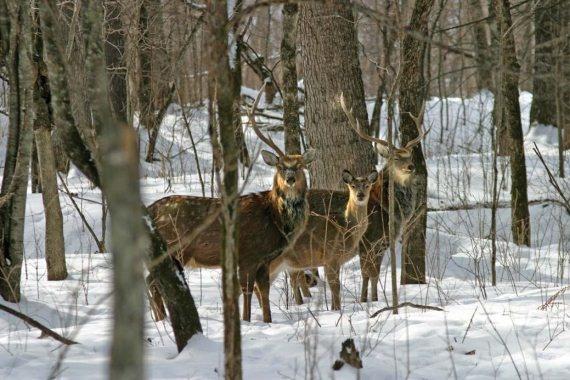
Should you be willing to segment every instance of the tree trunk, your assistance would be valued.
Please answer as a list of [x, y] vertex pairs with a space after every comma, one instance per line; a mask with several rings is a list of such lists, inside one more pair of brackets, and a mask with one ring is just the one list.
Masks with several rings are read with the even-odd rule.
[[[156, 228], [145, 207], [139, 203], [143, 216], [145, 232], [151, 237], [151, 249], [147, 253], [145, 262], [149, 271], [149, 280], [156, 285], [169, 311], [171, 323], [177, 346], [179, 352], [185, 347], [189, 339], [195, 334], [202, 331], [197, 311], [184, 276], [183, 269], [173, 261], [167, 253], [166, 245], [158, 233]], [[69, 107], [70, 101], [65, 72], [65, 64], [56, 43], [54, 23], [54, 15], [58, 14], [55, 0], [40, 2], [40, 16], [47, 59], [48, 75], [53, 95], [52, 101], [57, 129], [63, 138], [61, 140], [66, 153], [77, 168], [90, 180], [97, 186], [101, 187], [98, 170], [92, 153], [87, 147], [79, 134]], [[100, 59], [101, 67], [105, 67], [104, 59]], [[98, 127], [102, 130], [101, 121], [97, 120]], [[102, 75], [98, 72], [94, 71], [91, 75]], [[101, 86], [92, 86], [97, 89]]]
[[34, 139], [32, 144], [31, 167], [31, 193], [42, 193], [41, 185], [40, 172], [38, 158], [37, 144]]
[[[477, 22], [472, 25], [472, 35], [474, 46], [476, 69], [476, 78], [477, 88], [479, 91], [492, 89], [492, 73], [491, 68], [493, 67], [489, 61], [489, 48], [484, 26], [481, 22]], [[483, 19], [483, 11], [480, 0], [469, 0], [469, 12], [472, 20], [479, 20]]]
[[145, 161], [152, 163], [154, 158], [155, 149], [163, 117], [171, 97], [168, 92], [167, 79], [167, 67], [166, 59], [167, 53], [163, 46], [164, 41], [163, 32], [163, 22], [162, 6], [160, 0], [142, 0], [140, 7], [139, 25], [140, 37], [138, 48], [140, 69], [139, 86], [139, 102], [140, 122], [147, 130], [149, 137]]
[[350, 0], [336, 0], [324, 3], [308, 3], [304, 2], [299, 4], [299, 33], [305, 78], [305, 121], [306, 131], [310, 146], [316, 149], [317, 158], [310, 167], [312, 188], [344, 190], [344, 186], [340, 180], [342, 170], [348, 168], [359, 174], [368, 173], [376, 164], [376, 157], [371, 144], [360, 139], [349, 126], [346, 118], [339, 104], [339, 97], [343, 92], [348, 107], [353, 109], [354, 115], [365, 130], [369, 130], [362, 78], [358, 55], [358, 43]]
[[557, 28], [557, 17], [558, 10], [556, 6], [547, 2], [537, 5], [534, 15], [535, 39], [535, 57], [533, 79], [533, 95], [530, 113], [530, 121], [531, 125], [541, 124], [544, 125], [557, 125], [556, 119], [555, 78], [554, 72], [555, 68], [555, 61], [553, 45], [553, 39], [559, 37], [556, 32]]
[[39, 127], [34, 130], [35, 139], [38, 149], [38, 155], [41, 181], [43, 186], [42, 193], [42, 197], [45, 213], [46, 224], [45, 241], [45, 256], [49, 281], [55, 281], [67, 279], [68, 274], [66, 264], [63, 225], [63, 218], [59, 198], [57, 183], [57, 178], [54, 153], [52, 148], [51, 135], [50, 129], [46, 127]]
[[[215, 99], [217, 100], [217, 119], [219, 127], [223, 168], [222, 201], [223, 208], [222, 243], [222, 256], [221, 260], [224, 316], [224, 341], [225, 363], [224, 375], [226, 379], [242, 379], [241, 339], [238, 301], [239, 293], [237, 274], [237, 259], [238, 255], [237, 230], [238, 160], [239, 152], [235, 134], [234, 112], [235, 98], [235, 93], [228, 84], [232, 84], [232, 72], [239, 63], [235, 47], [236, 41], [235, 30], [228, 25], [228, 12], [230, 16], [234, 9], [228, 9], [228, 3], [224, 0], [209, 3], [211, 43], [210, 52], [211, 69], [211, 80], [214, 86]], [[213, 146], [216, 150], [218, 141], [212, 141]]]
[[43, 46], [37, 10], [34, 10], [33, 29], [33, 46], [34, 52], [33, 57], [34, 69], [37, 74], [34, 85], [33, 98], [35, 118], [33, 124], [39, 167], [39, 174], [42, 186], [42, 196], [45, 218], [45, 256], [49, 281], [65, 280], [68, 275], [66, 264], [63, 225], [63, 218], [58, 193], [56, 168], [51, 136], [51, 131], [53, 123], [50, 106], [50, 100], [51, 96], [47, 76], [47, 71], [43, 57]]
[[[413, 162], [416, 168], [415, 183], [413, 187], [413, 197], [414, 211], [408, 224], [404, 227], [403, 238], [401, 284], [425, 284], [426, 229], [427, 219], [427, 170], [421, 144], [417, 144], [413, 151]], [[427, 93], [424, 73], [425, 43], [419, 41], [410, 34], [406, 34], [402, 42], [401, 63], [401, 75], [399, 104], [400, 108], [400, 124], [401, 140], [403, 145], [419, 135], [417, 121], [423, 119], [423, 106]], [[429, 16], [434, 0], [417, 0], [413, 9], [409, 25], [409, 29], [427, 38]]]
[[[14, 149], [7, 149], [6, 162], [14, 161], [14, 166], [9, 183], [6, 188], [2, 187], [2, 193], [11, 195], [9, 201], [5, 203], [2, 212], [3, 234], [0, 249], [0, 294], [7, 302], [19, 302], [21, 297], [20, 290], [20, 283], [22, 263], [24, 255], [24, 242], [25, 210], [32, 145], [31, 118], [31, 90], [33, 85], [30, 80], [33, 72], [29, 60], [31, 53], [29, 10], [27, 3], [7, 2], [10, 18], [10, 42], [9, 59], [10, 91], [10, 132], [17, 130], [18, 139]], [[19, 123], [12, 126], [13, 118]], [[14, 158], [8, 155], [15, 154]]]
[[282, 23], [283, 31], [281, 46], [282, 81], [283, 101], [283, 116], [285, 143], [285, 152], [288, 154], [301, 154], [301, 140], [298, 97], [296, 61], [296, 49], [298, 10], [298, 5], [294, 3], [288, 3], [283, 5], [283, 19]]
[[[242, 80], [241, 53], [243, 36], [238, 31], [239, 23], [233, 23], [232, 28], [232, 33], [235, 39], [233, 43], [235, 47], [235, 65], [231, 68], [232, 74], [232, 83], [231, 81], [232, 91], [234, 116], [233, 120], [234, 124], [235, 137], [239, 152], [239, 159], [245, 167], [249, 167], [251, 162], [245, 139], [241, 118], [241, 92]], [[243, 0], [236, 0], [234, 6], [233, 13], [236, 18], [240, 16], [241, 11], [243, 4]]]
[[510, 11], [510, 4], [508, 0], [494, 0], [494, 4], [501, 38], [500, 53], [501, 62], [500, 67], [500, 99], [505, 117], [504, 122], [509, 133], [510, 142], [511, 186], [511, 208], [513, 241], [519, 245], [530, 245], [530, 222], [528, 204], [526, 169], [519, 99], [518, 81], [520, 68], [516, 56], [515, 43], [512, 28], [512, 23]]
[[[93, 109], [93, 121], [98, 132], [97, 140], [100, 151], [102, 188], [109, 205], [111, 220], [111, 243], [113, 254], [114, 311], [110, 379], [144, 379], [143, 351], [144, 345], [143, 335], [144, 325], [144, 300], [145, 286], [143, 272], [144, 253], [149, 247], [149, 240], [144, 227], [139, 184], [138, 151], [136, 133], [126, 123], [126, 118], [118, 119], [114, 117], [117, 113], [127, 116], [121, 109], [124, 99], [116, 94], [123, 92], [111, 79], [109, 84], [113, 91], [108, 90], [107, 66], [103, 53], [102, 27], [103, 23], [102, 5], [91, 2], [87, 17], [89, 21], [85, 30], [89, 31], [89, 50], [87, 56], [86, 67], [89, 73], [89, 99]], [[114, 97], [113, 107], [109, 101], [109, 93]]]
[[[498, 100], [500, 97], [500, 73], [493, 69], [493, 88], [494, 100], [492, 114], [491, 113], [492, 122], [495, 126], [495, 138], [496, 154], [500, 156], [509, 156], [509, 147], [510, 141], [506, 124], [500, 121], [505, 119], [504, 108], [500, 105]], [[500, 63], [498, 58], [500, 54], [500, 39], [498, 27], [498, 23], [495, 16], [494, 0], [488, 0], [488, 6], [489, 17], [487, 25], [490, 36], [490, 54], [489, 59], [491, 63], [492, 67], [498, 67]]]

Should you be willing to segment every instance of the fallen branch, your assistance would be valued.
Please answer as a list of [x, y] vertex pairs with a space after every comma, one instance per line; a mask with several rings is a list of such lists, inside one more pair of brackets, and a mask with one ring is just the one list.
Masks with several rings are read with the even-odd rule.
[[[467, 210], [483, 208], [492, 208], [494, 202], [476, 202], [478, 203], [466, 204], [454, 205], [439, 207], [428, 207], [427, 211], [430, 212], [453, 211]], [[549, 199], [543, 199], [533, 200], [529, 201], [529, 205], [533, 205], [547, 203], [553, 203], [561, 206], [565, 208], [570, 212], [570, 211], [564, 202], [557, 199]], [[510, 208], [511, 206], [510, 202], [500, 202], [495, 206], [498, 208]]]
[[400, 308], [405, 307], [410, 307], [418, 309], [427, 310], [444, 311], [443, 309], [435, 306], [422, 305], [416, 304], [409, 302], [405, 302], [395, 306], [393, 306], [385, 307], [377, 311], [370, 316], [370, 318], [374, 318], [375, 317], [381, 313], [387, 311], [393, 311]]
[[78, 344], [79, 343], [69, 339], [62, 336], [30, 317], [20, 312], [5, 305], [0, 304], [0, 309], [22, 320], [27, 324], [38, 329], [42, 332], [42, 335], [46, 335], [51, 337], [56, 340], [66, 345]]

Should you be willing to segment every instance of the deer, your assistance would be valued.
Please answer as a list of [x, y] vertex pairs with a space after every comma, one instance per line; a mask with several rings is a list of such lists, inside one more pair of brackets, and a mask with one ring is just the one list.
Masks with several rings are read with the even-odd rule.
[[[400, 148], [392, 147], [393, 160], [390, 160], [390, 143], [384, 140], [370, 136], [363, 132], [358, 121], [347, 107], [343, 95], [340, 99], [340, 105], [348, 119], [349, 125], [361, 138], [374, 143], [378, 154], [388, 161], [380, 171], [377, 179], [371, 187], [368, 205], [368, 227], [359, 244], [359, 256], [361, 268], [362, 284], [360, 298], [361, 302], [368, 302], [368, 288], [369, 282], [371, 289], [371, 301], [376, 302], [378, 298], [378, 282], [380, 271], [380, 267], [385, 251], [390, 247], [389, 230], [389, 185], [390, 177], [394, 178], [395, 210], [394, 215], [395, 239], [399, 239], [403, 226], [410, 220], [414, 209], [412, 188], [414, 183], [415, 167], [412, 157], [413, 150], [424, 138], [429, 131], [421, 131], [419, 117], [416, 121], [419, 132], [418, 136]], [[308, 201], [311, 212], [323, 214], [340, 215], [349, 196], [346, 192], [311, 189], [308, 194]], [[301, 290], [303, 296], [310, 297], [311, 295], [307, 281], [302, 272], [290, 272], [292, 290], [297, 304], [302, 304]]]
[[[261, 293], [260, 300], [263, 316], [263, 321], [268, 323], [272, 321], [269, 301], [269, 263], [281, 255], [285, 248], [293, 243], [304, 227], [309, 213], [307, 198], [307, 181], [305, 170], [315, 157], [315, 151], [311, 148], [301, 155], [286, 155], [269, 136], [265, 136], [258, 128], [255, 121], [255, 112], [262, 90], [253, 103], [253, 111], [248, 112], [250, 125], [259, 139], [271, 147], [276, 154], [266, 150], [260, 151], [264, 162], [275, 169], [272, 187], [267, 191], [240, 196], [238, 202], [238, 274], [243, 296], [242, 320], [247, 321], [251, 320], [251, 296], [255, 284]], [[160, 234], [166, 241], [169, 253], [181, 265], [192, 268], [219, 268], [221, 264], [222, 238], [221, 198], [173, 195], [158, 200], [148, 208], [156, 223]], [[155, 310], [155, 319], [164, 318], [164, 308], [157, 313]], [[153, 298], [159, 298], [158, 291], [151, 291]], [[159, 299], [158, 305], [163, 306]]]
[[332, 294], [331, 310], [340, 310], [340, 270], [342, 265], [354, 257], [357, 253], [356, 249], [361, 239], [368, 227], [368, 215], [367, 208], [372, 184], [377, 181], [378, 174], [374, 169], [365, 177], [355, 177], [349, 170], [343, 170], [342, 178], [348, 189], [348, 197], [345, 203], [343, 213], [339, 215], [332, 215], [324, 213], [315, 213], [312, 209], [304, 230], [292, 245], [280, 256], [270, 263], [270, 281], [274, 280], [282, 270], [287, 269], [291, 272], [292, 286], [296, 290], [295, 297], [298, 304], [300, 297], [298, 287], [305, 277], [303, 270], [321, 266], [325, 267], [326, 278]]

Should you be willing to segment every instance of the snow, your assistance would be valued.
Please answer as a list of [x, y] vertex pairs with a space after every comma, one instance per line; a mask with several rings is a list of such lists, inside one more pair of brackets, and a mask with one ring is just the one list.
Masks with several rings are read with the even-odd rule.
[[[242, 322], [244, 378], [334, 378], [338, 379], [407, 378], [413, 379], [470, 378], [532, 378], [565, 379], [570, 370], [570, 344], [565, 333], [568, 326], [565, 294], [561, 294], [545, 311], [538, 308], [554, 294], [570, 284], [570, 216], [558, 203], [546, 202], [531, 205], [532, 247], [520, 247], [511, 243], [510, 208], [499, 208], [497, 218], [498, 286], [490, 286], [490, 209], [481, 208], [459, 211], [433, 211], [428, 214], [427, 245], [428, 285], [399, 286], [400, 300], [443, 307], [443, 312], [404, 308], [397, 316], [385, 311], [373, 319], [369, 316], [392, 301], [388, 254], [383, 261], [379, 302], [358, 303], [361, 281], [357, 257], [344, 266], [342, 274], [342, 312], [329, 311], [330, 291], [320, 284], [303, 306], [293, 306], [291, 297], [286, 303], [284, 278], [280, 276], [271, 289], [273, 324], [263, 324], [259, 307], [254, 300], [252, 323]], [[106, 379], [111, 339], [112, 309], [111, 295], [112, 267], [110, 253], [101, 254], [66, 195], [61, 192], [69, 279], [61, 282], [47, 282], [43, 243], [45, 223], [41, 195], [28, 194], [25, 238], [26, 258], [22, 275], [23, 302], [12, 306], [79, 343], [67, 350], [52, 339], [38, 339], [39, 331], [0, 311], [0, 378], [45, 379], [59, 363], [58, 376], [65, 379]], [[492, 155], [490, 151], [490, 115], [493, 99], [490, 93], [481, 93], [467, 99], [430, 99], [426, 107], [425, 125], [431, 127], [425, 147], [429, 175], [428, 206], [434, 209], [490, 201]], [[205, 333], [194, 337], [179, 355], [168, 323], [154, 323], [148, 309], [145, 336], [147, 373], [153, 379], [181, 378], [206, 379], [223, 377], [223, 335], [220, 272], [206, 269], [186, 272]], [[157, 142], [159, 162], [149, 164], [141, 160], [141, 192], [147, 204], [169, 194], [217, 195], [212, 188], [212, 163], [205, 108], [171, 106]], [[521, 93], [530, 200], [558, 199], [531, 147], [535, 141], [553, 172], [557, 170], [557, 133], [550, 127], [529, 127], [530, 93]], [[67, 178], [69, 189], [78, 195], [77, 201], [97, 236], [102, 236], [100, 194], [75, 170]], [[266, 189], [271, 185], [272, 170], [258, 157], [261, 145], [249, 128], [245, 135], [256, 164], [246, 183], [242, 178], [244, 193]], [[344, 340], [351, 337], [360, 351], [364, 367], [359, 371], [346, 365], [336, 373], [331, 368]], [[500, 161], [499, 168], [501, 182], [500, 201], [509, 202], [509, 172]], [[282, 132], [270, 132], [273, 139], [283, 146]], [[141, 130], [141, 152], [145, 151], [148, 136]], [[570, 180], [557, 178], [568, 194]], [[196, 144], [197, 160], [191, 147], [189, 130]], [[190, 123], [186, 129], [183, 115]]]

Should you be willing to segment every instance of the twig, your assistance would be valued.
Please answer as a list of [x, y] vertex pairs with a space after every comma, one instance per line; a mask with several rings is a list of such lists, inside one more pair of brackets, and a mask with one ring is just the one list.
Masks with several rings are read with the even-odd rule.
[[405, 307], [410, 307], [418, 309], [427, 310], [444, 311], [443, 309], [435, 306], [423, 305], [416, 304], [409, 302], [405, 302], [395, 306], [393, 306], [385, 307], [377, 311], [370, 316], [370, 318], [374, 318], [375, 317], [381, 313], [387, 311], [393, 311], [400, 308]]
[[[568, 213], [570, 213], [570, 201], [566, 197], [563, 192], [554, 176], [546, 164], [542, 155], [535, 142], [534, 144], [534, 151], [537, 155], [542, 164], [546, 170], [549, 178], [549, 181], [560, 196], [562, 198], [564, 207], [565, 207]], [[558, 142], [561, 143], [563, 142]]]
[[463, 344], [466, 338], [467, 334], [470, 329], [470, 328], [472, 325], [473, 320], [476, 312], [478, 310], [478, 306], [477, 306], [473, 313], [468, 325], [465, 332], [461, 343]]
[[83, 222], [90, 234], [96, 242], [99, 252], [100, 253], [104, 253], [106, 250], [104, 244], [100, 241], [88, 222], [85, 217], [83, 213], [79, 207], [70, 191], [60, 173], [57, 174], [64, 188], [65, 193], [67, 194], [77, 212], [78, 212]]
[[66, 345], [78, 344], [79, 343], [64, 337], [30, 317], [20, 312], [5, 305], [0, 304], [0, 309], [22, 320], [27, 324], [32, 326], [40, 330], [43, 334], [47, 335], [60, 342]]

